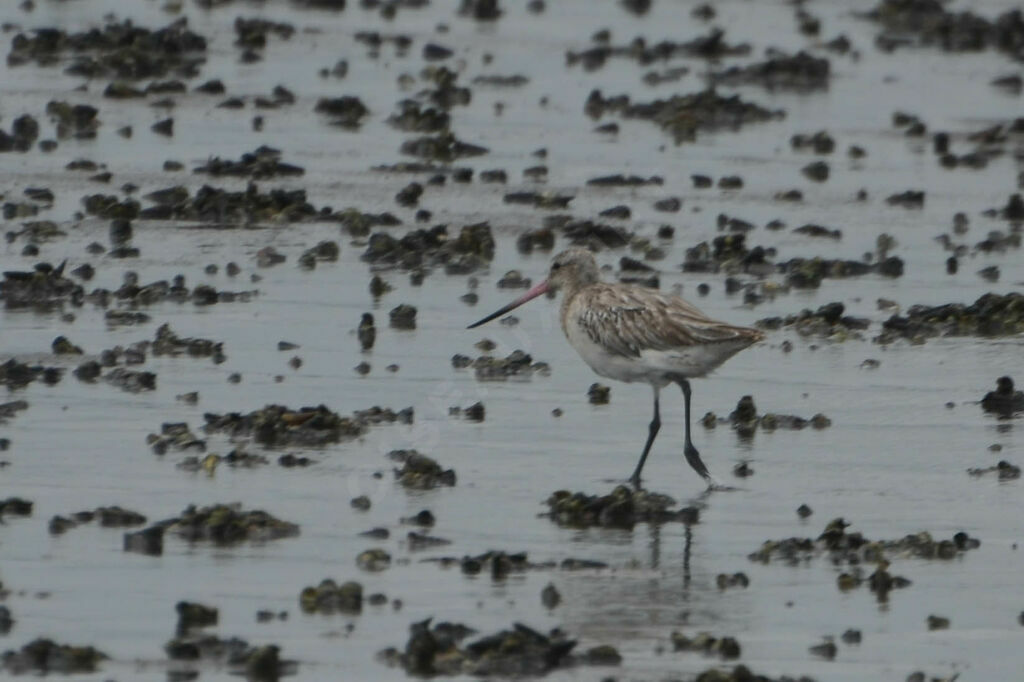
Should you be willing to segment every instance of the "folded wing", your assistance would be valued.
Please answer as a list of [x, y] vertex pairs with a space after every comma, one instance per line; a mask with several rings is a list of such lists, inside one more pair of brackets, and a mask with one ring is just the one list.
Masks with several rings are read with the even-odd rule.
[[607, 352], [627, 357], [638, 358], [644, 350], [668, 351], [688, 347], [733, 342], [749, 345], [764, 337], [757, 329], [736, 326], [714, 320], [680, 297], [666, 295], [654, 290], [637, 287], [599, 285], [590, 287], [572, 302], [577, 323], [593, 342], [603, 347]]

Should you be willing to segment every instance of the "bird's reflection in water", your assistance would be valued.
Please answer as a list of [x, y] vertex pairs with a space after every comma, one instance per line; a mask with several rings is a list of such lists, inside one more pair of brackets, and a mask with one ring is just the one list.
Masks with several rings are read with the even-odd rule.
[[[608, 562], [612, 569], [566, 575], [558, 586], [566, 598], [558, 613], [565, 628], [577, 635], [607, 641], [662, 639], [674, 628], [690, 626], [712, 629], [725, 620], [733, 620], [735, 607], [745, 608], [746, 601], [738, 591], [728, 599], [730, 615], [722, 610], [723, 604], [713, 571], [702, 567], [701, 524], [639, 524], [631, 533], [633, 542], [622, 543], [623, 535], [616, 535], [615, 540], [600, 534], [578, 538], [591, 547], [590, 557]], [[690, 503], [702, 508], [707, 506], [708, 492]]]
[[[691, 556], [693, 537], [692, 525], [686, 524], [684, 528], [682, 563], [682, 585], [683, 589], [682, 596], [684, 601], [689, 600], [689, 591], [691, 580]], [[662, 524], [648, 524], [649, 540], [649, 567], [653, 570], [660, 570]]]
[[[691, 580], [691, 559], [693, 536], [692, 524], [684, 524], [684, 530], [682, 564], [682, 578], [685, 597], [689, 589]], [[650, 557], [649, 564], [651, 569], [656, 570], [660, 569], [661, 549], [661, 534], [662, 524], [648, 524]], [[704, 491], [691, 501], [691, 506], [695, 507], [703, 512], [706, 508], [708, 499], [715, 490], [709, 489]]]

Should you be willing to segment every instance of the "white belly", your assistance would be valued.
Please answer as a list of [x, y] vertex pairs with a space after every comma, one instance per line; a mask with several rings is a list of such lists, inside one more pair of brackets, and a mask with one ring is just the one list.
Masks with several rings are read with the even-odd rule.
[[566, 325], [565, 333], [570, 344], [587, 364], [598, 374], [607, 378], [625, 382], [643, 382], [662, 387], [672, 382], [674, 377], [692, 378], [705, 376], [733, 355], [747, 346], [750, 342], [721, 342], [713, 344], [682, 347], [669, 350], [643, 350], [638, 357], [629, 357], [611, 353], [590, 338], [577, 324]]

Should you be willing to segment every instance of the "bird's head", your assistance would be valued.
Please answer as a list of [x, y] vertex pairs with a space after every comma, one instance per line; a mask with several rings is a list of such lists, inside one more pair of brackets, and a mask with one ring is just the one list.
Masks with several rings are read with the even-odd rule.
[[592, 254], [584, 248], [571, 248], [558, 254], [552, 262], [548, 278], [529, 290], [526, 294], [468, 327], [474, 328], [503, 315], [544, 293], [557, 291], [563, 288], [571, 290], [599, 281], [599, 271]]
[[553, 291], [557, 291], [563, 288], [571, 288], [588, 285], [599, 281], [599, 269], [591, 252], [583, 248], [575, 247], [561, 252], [553, 260], [547, 281], [548, 288]]

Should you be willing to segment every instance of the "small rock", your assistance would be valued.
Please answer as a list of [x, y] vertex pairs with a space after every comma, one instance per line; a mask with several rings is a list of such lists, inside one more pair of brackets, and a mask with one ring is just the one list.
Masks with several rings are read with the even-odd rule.
[[553, 584], [549, 583], [541, 592], [541, 603], [549, 610], [556, 608], [561, 603], [562, 599], [561, 595], [557, 589]]
[[402, 304], [389, 311], [390, 326], [396, 329], [407, 330], [412, 330], [416, 328], [416, 321], [417, 309], [413, 306], [406, 304]]
[[838, 649], [837, 645], [831, 639], [827, 639], [825, 642], [813, 646], [809, 648], [810, 653], [816, 656], [829, 660], [835, 659]]
[[173, 136], [174, 130], [174, 118], [168, 118], [154, 123], [151, 127], [152, 131], [158, 134], [169, 137]]
[[598, 666], [615, 666], [620, 665], [622, 661], [622, 657], [615, 648], [609, 645], [601, 645], [590, 648], [584, 654], [584, 658], [588, 664]]
[[589, 403], [596, 405], [604, 405], [610, 403], [610, 396], [611, 388], [598, 383], [594, 383], [589, 388], [587, 392]]
[[980, 402], [984, 411], [1004, 416], [1009, 416], [1016, 412], [1024, 411], [1024, 392], [1016, 390], [1013, 379], [1008, 376], [1003, 376], [997, 379], [995, 390], [987, 393]]
[[852, 645], [853, 644], [860, 644], [862, 640], [862, 634], [860, 630], [852, 629], [847, 629], [841, 636], [841, 640], [846, 644]]
[[389, 567], [391, 563], [391, 555], [383, 549], [376, 548], [363, 551], [356, 557], [356, 565], [360, 568], [367, 571], [374, 572], [382, 571]]

